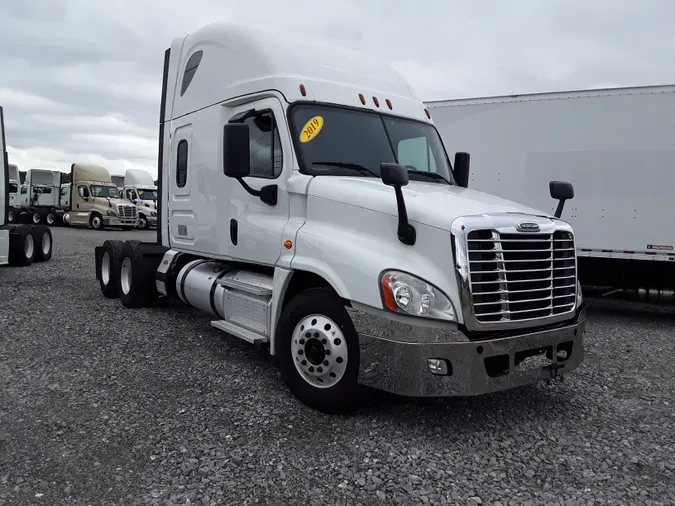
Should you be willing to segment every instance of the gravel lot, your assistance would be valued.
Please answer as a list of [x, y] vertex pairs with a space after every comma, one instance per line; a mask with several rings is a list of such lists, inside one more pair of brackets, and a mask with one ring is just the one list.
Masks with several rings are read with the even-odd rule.
[[211, 328], [208, 317], [187, 311], [153, 309], [125, 310], [119, 301], [104, 299], [95, 280], [93, 247], [107, 238], [152, 239], [154, 232], [102, 232], [54, 228], [55, 250], [52, 261], [27, 268], [0, 268], [0, 505], [254, 504], [275, 505], [465, 504], [675, 504], [675, 382], [672, 367], [675, 344], [675, 307], [659, 308], [642, 303], [591, 300], [586, 363], [563, 382], [470, 399], [413, 400], [382, 394], [364, 411], [349, 417], [330, 417], [308, 410], [289, 396], [268, 354]]

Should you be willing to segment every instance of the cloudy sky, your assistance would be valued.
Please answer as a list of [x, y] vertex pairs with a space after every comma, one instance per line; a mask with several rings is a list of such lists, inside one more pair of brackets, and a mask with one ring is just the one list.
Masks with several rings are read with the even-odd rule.
[[163, 52], [173, 39], [212, 21], [236, 20], [326, 39], [385, 58], [409, 80], [424, 100], [597, 87], [675, 83], [675, 0], [382, 0], [248, 0], [115, 0], [3, 0], [0, 4], [0, 103], [5, 109], [6, 132], [10, 161], [26, 168], [53, 168], [66, 171], [74, 160], [100, 163], [119, 175], [127, 168], [144, 168], [156, 175], [157, 135]]

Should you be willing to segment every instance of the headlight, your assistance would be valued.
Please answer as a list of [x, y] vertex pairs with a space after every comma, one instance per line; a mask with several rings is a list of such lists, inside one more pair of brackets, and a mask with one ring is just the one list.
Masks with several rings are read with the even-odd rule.
[[111, 210], [107, 210], [107, 213], [105, 213], [109, 216], [116, 217], [118, 216], [116, 212]]
[[577, 308], [581, 305], [583, 301], [583, 297], [581, 285], [579, 281], [577, 279]]
[[456, 319], [455, 312], [449, 299], [437, 288], [423, 280], [409, 274], [393, 270], [384, 272], [380, 278], [381, 294], [385, 308], [396, 313], [428, 318], [455, 321]]
[[156, 217], [157, 215], [158, 214], [154, 211], [151, 211], [151, 217]]

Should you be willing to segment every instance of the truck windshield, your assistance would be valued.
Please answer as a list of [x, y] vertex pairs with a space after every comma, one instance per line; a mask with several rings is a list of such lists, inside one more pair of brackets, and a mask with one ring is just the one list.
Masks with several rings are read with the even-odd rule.
[[137, 189], [137, 191], [138, 195], [141, 200], [149, 200], [156, 201], [158, 198], [158, 192], [155, 190], [151, 190]]
[[291, 129], [297, 141], [298, 157], [302, 172], [313, 175], [343, 175], [373, 177], [380, 177], [380, 163], [385, 162], [402, 164], [408, 168], [410, 180], [455, 184], [449, 163], [438, 133], [433, 126], [425, 123], [371, 112], [342, 108], [334, 106], [301, 104], [293, 107], [290, 114]]
[[18, 191], [18, 184], [16, 183], [9, 183], [9, 192], [12, 193], [17, 193]]
[[91, 195], [94, 197], [120, 198], [118, 188], [113, 186], [95, 185], [91, 185], [90, 188]]

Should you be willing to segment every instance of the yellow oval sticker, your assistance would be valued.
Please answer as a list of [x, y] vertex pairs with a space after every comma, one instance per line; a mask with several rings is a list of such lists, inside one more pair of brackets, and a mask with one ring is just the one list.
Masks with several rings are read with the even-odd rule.
[[304, 143], [308, 142], [315, 138], [321, 130], [323, 126], [324, 122], [323, 118], [320, 116], [314, 116], [302, 128], [300, 137], [300, 141]]

